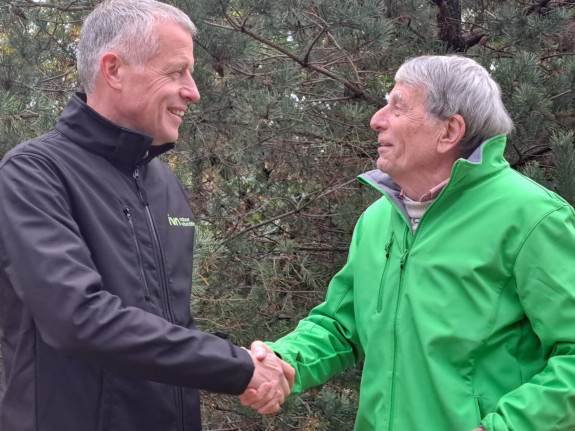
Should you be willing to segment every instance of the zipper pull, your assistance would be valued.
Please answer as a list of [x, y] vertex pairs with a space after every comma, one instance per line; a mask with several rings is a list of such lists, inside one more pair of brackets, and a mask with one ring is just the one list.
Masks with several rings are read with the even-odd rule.
[[389, 259], [389, 255], [391, 247], [393, 243], [393, 235], [390, 240], [389, 240], [385, 246], [386, 259]]
[[140, 183], [140, 178], [139, 169], [137, 166], [134, 170], [133, 175], [136, 185], [139, 196], [144, 206], [148, 206], [148, 203], [147, 196], [144, 189], [143, 188]]
[[407, 248], [403, 253], [400, 259], [400, 269], [402, 270], [404, 268], [407, 258], [409, 250], [408, 252]]

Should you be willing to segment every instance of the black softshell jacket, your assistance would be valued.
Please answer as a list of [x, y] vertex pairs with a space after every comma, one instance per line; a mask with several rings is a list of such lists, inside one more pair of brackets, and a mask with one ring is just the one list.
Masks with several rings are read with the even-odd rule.
[[234, 394], [242, 393], [253, 375], [253, 365], [248, 353], [220, 337], [196, 330], [189, 310], [194, 229], [193, 215], [183, 189], [173, 173], [155, 156], [171, 148], [173, 144], [151, 147], [151, 137], [112, 124], [87, 106], [83, 94], [75, 94], [65, 108], [55, 130], [18, 146], [7, 154], [0, 165], [0, 318], [3, 370], [0, 388], [0, 431], [200, 431], [199, 389]]

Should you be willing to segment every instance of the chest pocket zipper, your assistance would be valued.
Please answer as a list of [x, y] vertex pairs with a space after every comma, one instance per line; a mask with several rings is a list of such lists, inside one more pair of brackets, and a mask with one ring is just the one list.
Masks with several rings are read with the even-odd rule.
[[145, 276], [145, 272], [143, 266], [143, 261], [140, 247], [137, 239], [136, 232], [134, 224], [131, 213], [129, 208], [125, 207], [124, 210], [131, 231], [131, 235], [137, 256], [139, 273], [142, 285], [144, 289], [144, 293], [145, 299], [148, 303], [151, 300], [149, 290]]
[[394, 240], [393, 233], [391, 237], [385, 246], [385, 261], [384, 268], [379, 285], [379, 288], [377, 304], [377, 311], [379, 314], [382, 310], [382, 306], [384, 287], [384, 283], [389, 265], [391, 248], [393, 244]]

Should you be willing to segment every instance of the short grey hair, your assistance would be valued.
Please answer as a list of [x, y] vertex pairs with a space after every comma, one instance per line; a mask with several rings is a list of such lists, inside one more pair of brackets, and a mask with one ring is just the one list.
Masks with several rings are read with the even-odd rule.
[[513, 129], [513, 122], [503, 104], [499, 85], [495, 82], [485, 68], [473, 60], [465, 57], [453, 55], [454, 56], [422, 56], [410, 59], [401, 66], [395, 76], [395, 81], [424, 88], [425, 94], [425, 99], [424, 103], [427, 113], [439, 119], [446, 119], [455, 114], [461, 115], [465, 122], [466, 128], [465, 133], [460, 143], [460, 153], [462, 157], [467, 157], [484, 141], [496, 135], [510, 133]]
[[196, 28], [188, 16], [182, 11], [170, 5], [154, 0], [104, 0], [87, 16], [82, 27], [77, 55], [77, 67], [80, 82], [87, 93], [91, 93], [94, 89], [100, 58], [106, 52], [111, 51], [116, 53], [125, 61], [135, 67], [143, 67], [151, 56], [157, 53], [159, 49], [159, 41], [153, 26], [160, 20], [164, 20], [180, 25], [191, 33], [192, 37], [196, 32]]

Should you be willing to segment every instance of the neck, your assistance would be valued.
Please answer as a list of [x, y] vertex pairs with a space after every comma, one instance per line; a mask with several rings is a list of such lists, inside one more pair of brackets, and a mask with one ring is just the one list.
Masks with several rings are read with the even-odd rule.
[[404, 177], [398, 178], [392, 177], [395, 182], [400, 186], [406, 196], [407, 195], [411, 200], [418, 201], [432, 189], [448, 179], [449, 179], [454, 162], [457, 158], [445, 160], [442, 164], [434, 168], [427, 167], [414, 172], [411, 172]]
[[396, 181], [398, 185], [402, 188], [404, 194], [414, 201], [420, 201], [425, 195], [429, 195], [430, 191], [436, 187], [440, 184], [446, 181], [449, 177], [449, 173], [444, 173], [446, 174], [440, 176], [436, 176], [425, 181], [415, 182], [412, 177], [411, 182], [404, 184]]
[[86, 93], [86, 104], [100, 115], [109, 120], [116, 123], [115, 115], [112, 109], [110, 109], [111, 104], [105, 102], [105, 98], [95, 93]]

